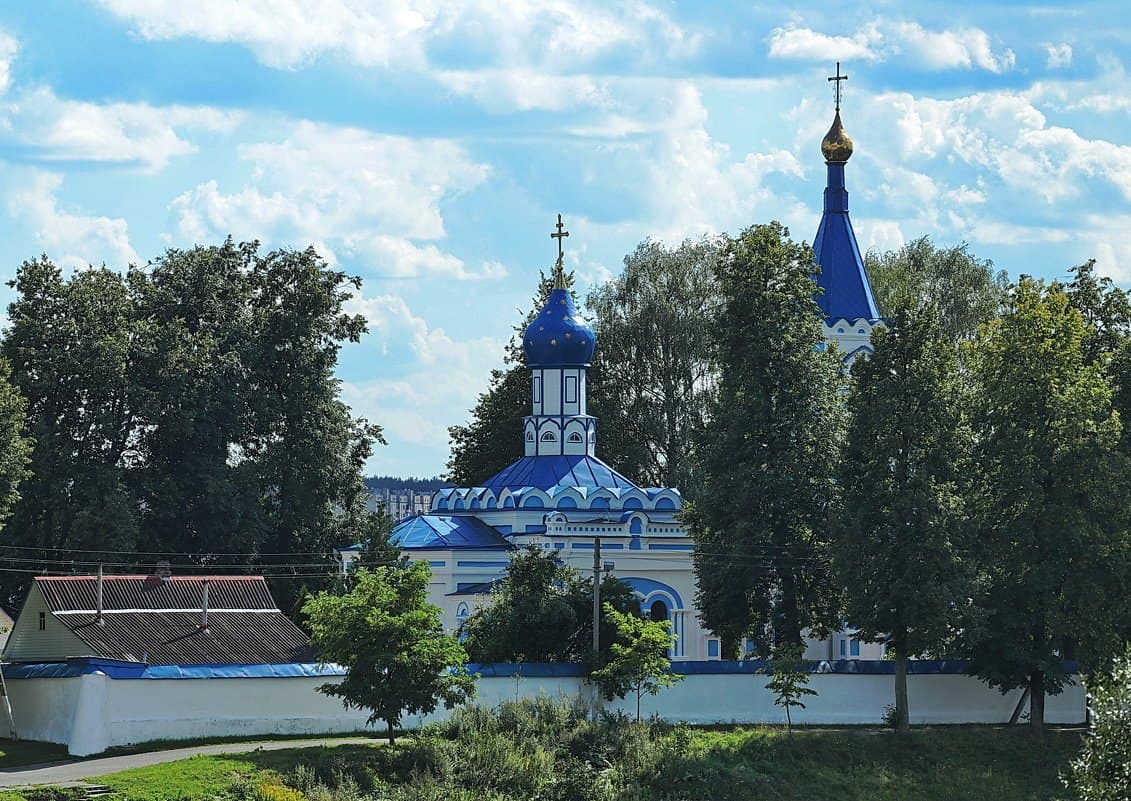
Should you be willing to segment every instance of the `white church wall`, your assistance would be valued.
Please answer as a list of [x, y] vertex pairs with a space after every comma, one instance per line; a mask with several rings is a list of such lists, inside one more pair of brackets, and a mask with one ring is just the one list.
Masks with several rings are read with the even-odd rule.
[[[293, 677], [162, 679], [120, 679], [97, 672], [80, 677], [11, 679], [8, 684], [17, 730], [21, 738], [66, 744], [73, 755], [90, 755], [111, 747], [155, 740], [212, 737], [252, 737], [270, 734], [325, 734], [348, 733], [365, 729], [366, 713], [345, 709], [338, 700], [317, 692], [317, 687], [331, 679], [311, 676]], [[642, 700], [642, 713], [695, 724], [784, 723], [784, 715], [765, 686], [768, 677], [746, 673], [694, 673], [676, 685]], [[949, 674], [912, 674], [907, 678], [913, 724], [986, 724], [1007, 722], [1020, 696], [1020, 690], [1003, 695], [970, 676]], [[794, 722], [817, 725], [840, 724], [879, 725], [893, 697], [893, 675], [816, 673], [808, 685], [819, 693], [806, 699], [807, 708], [793, 711]], [[488, 706], [519, 698], [592, 696], [592, 689], [578, 676], [487, 676], [477, 680], [477, 703]], [[1079, 724], [1085, 721], [1084, 688], [1078, 683], [1047, 699], [1046, 720], [1055, 724]], [[451, 713], [442, 709], [429, 716], [405, 716], [406, 729], [443, 719]], [[611, 703], [609, 708], [635, 715], [634, 697]]]

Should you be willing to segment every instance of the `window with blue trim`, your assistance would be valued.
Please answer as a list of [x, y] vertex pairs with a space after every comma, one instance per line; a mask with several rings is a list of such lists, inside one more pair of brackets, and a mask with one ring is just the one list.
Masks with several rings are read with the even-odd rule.
[[577, 403], [577, 378], [573, 376], [567, 376], [565, 379], [565, 403]]
[[853, 657], [860, 657], [860, 640], [853, 638], [850, 642], [850, 655]]
[[839, 646], [839, 652], [841, 657], [847, 657], [847, 639], [841, 638]]
[[719, 641], [716, 639], [709, 639], [707, 642], [708, 657], [719, 657]]

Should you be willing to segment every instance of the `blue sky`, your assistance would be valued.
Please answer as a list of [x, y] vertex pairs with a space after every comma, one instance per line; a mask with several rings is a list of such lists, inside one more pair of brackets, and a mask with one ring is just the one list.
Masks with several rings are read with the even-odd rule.
[[963, 242], [1010, 273], [1057, 277], [1088, 257], [1123, 285], [1131, 284], [1131, 91], [1127, 74], [1131, 29], [1121, 3], [1052, 4], [895, 2], [762, 4], [517, 0], [45, 0], [4, 4], [0, 14], [0, 225], [10, 278], [19, 262], [44, 252], [64, 265], [143, 263], [168, 248], [256, 237], [270, 246], [316, 246], [326, 259], [366, 281], [352, 308], [369, 318], [370, 335], [343, 351], [340, 378], [354, 411], [385, 426], [389, 444], [373, 457], [370, 472], [432, 476], [442, 471], [448, 450], [446, 427], [464, 420], [534, 289], [539, 269], [552, 264], [551, 224], [563, 212], [571, 234], [567, 259], [583, 288], [617, 273], [624, 255], [645, 237], [670, 241], [776, 219], [809, 241], [818, 223], [824, 177], [818, 144], [832, 117], [831, 69], [838, 59], [848, 74], [842, 116], [857, 149], [848, 169], [851, 210], [861, 246], [888, 249], [926, 233], [943, 246]]

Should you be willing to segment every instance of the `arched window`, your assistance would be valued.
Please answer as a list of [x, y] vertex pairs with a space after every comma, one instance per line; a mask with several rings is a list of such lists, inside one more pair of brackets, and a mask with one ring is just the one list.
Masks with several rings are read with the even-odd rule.
[[569, 433], [567, 441], [570, 443], [582, 443], [583, 439], [582, 435], [578, 432]]
[[535, 441], [535, 437], [533, 432], [527, 432], [526, 437], [526, 441], [529, 442], [533, 442]]
[[554, 432], [548, 430], [542, 434], [541, 439], [542, 442], [552, 442], [557, 441]]
[[668, 620], [668, 609], [663, 600], [656, 599], [651, 605], [649, 611], [649, 617], [652, 622], [660, 622]]

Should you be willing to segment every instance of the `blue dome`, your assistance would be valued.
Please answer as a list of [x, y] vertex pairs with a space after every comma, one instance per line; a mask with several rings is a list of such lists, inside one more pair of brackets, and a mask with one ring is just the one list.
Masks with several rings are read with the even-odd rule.
[[553, 289], [545, 306], [524, 332], [523, 343], [528, 365], [538, 366], [589, 365], [594, 351], [596, 338], [592, 329], [578, 313], [568, 289]]

